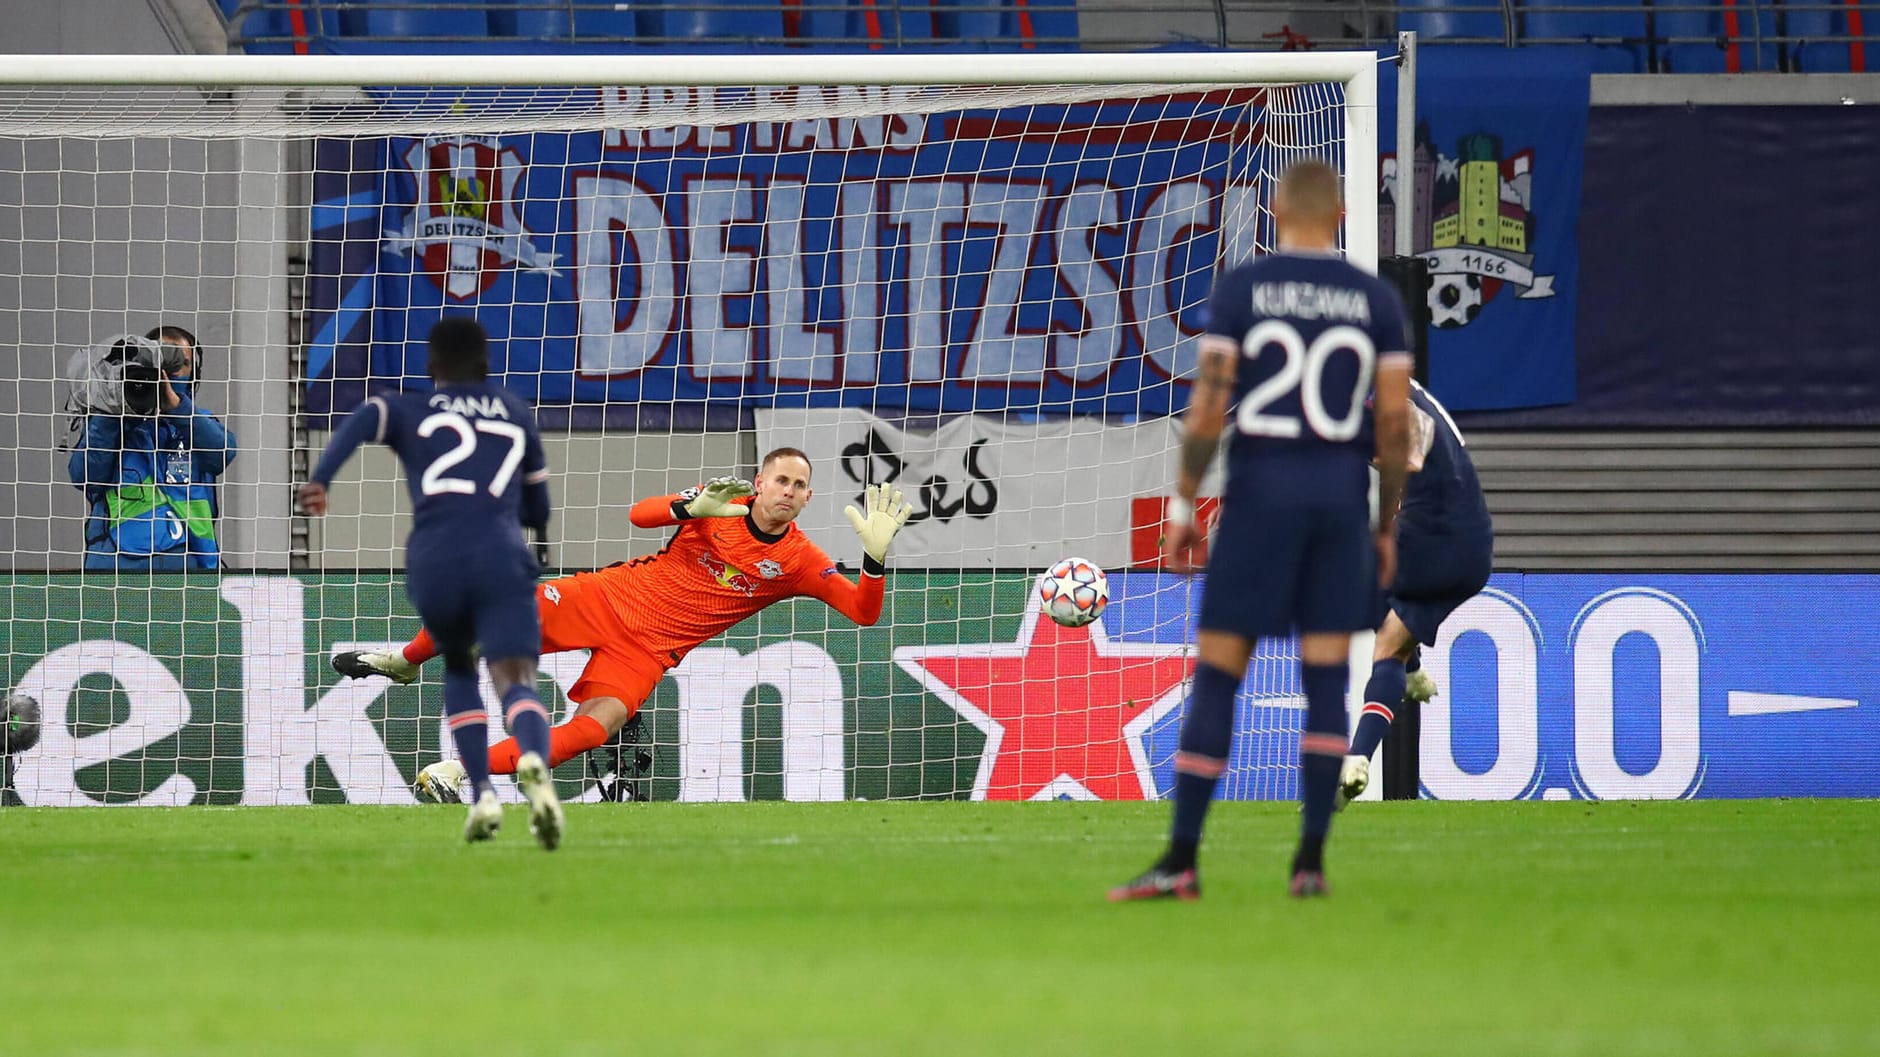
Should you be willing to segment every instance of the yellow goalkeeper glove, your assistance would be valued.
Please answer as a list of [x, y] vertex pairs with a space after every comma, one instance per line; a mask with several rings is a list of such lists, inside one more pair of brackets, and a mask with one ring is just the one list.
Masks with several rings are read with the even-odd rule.
[[694, 493], [685, 504], [684, 508], [688, 516], [693, 518], [712, 517], [742, 517], [750, 515], [750, 506], [734, 501], [752, 495], [753, 489], [749, 482], [735, 477], [726, 476], [713, 479], [700, 488], [687, 490]]
[[865, 553], [877, 563], [884, 562], [891, 541], [900, 528], [905, 525], [913, 511], [912, 505], [906, 502], [900, 490], [892, 490], [887, 486], [870, 484], [866, 487], [863, 499], [863, 509], [859, 510], [853, 506], [845, 507], [845, 514], [861, 540]]

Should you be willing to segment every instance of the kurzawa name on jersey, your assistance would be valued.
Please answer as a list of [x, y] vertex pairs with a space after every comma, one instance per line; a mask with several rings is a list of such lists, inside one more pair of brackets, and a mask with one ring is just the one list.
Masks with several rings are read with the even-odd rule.
[[1370, 303], [1363, 290], [1343, 286], [1332, 286], [1303, 282], [1256, 283], [1252, 290], [1253, 308], [1262, 316], [1313, 320], [1333, 319], [1356, 324], [1369, 324], [1371, 320]]
[[510, 415], [505, 403], [498, 395], [455, 395], [435, 392], [426, 402], [430, 407], [472, 417], [509, 419]]

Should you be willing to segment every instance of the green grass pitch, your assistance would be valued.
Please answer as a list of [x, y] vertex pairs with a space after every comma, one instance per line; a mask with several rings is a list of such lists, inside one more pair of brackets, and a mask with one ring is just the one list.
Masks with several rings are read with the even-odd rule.
[[567, 846], [550, 856], [534, 848], [518, 807], [494, 844], [463, 846], [460, 808], [0, 810], [0, 1054], [743, 1055], [1097, 1054], [1587, 1055], [1880, 1054], [1880, 811], [1870, 802], [1703, 802], [1697, 803], [1362, 804], [1340, 818], [1328, 858], [1335, 896], [1304, 905], [1285, 898], [1283, 874], [1298, 816], [1290, 805], [1219, 804], [1211, 821], [1200, 904], [1106, 905], [1103, 890], [1146, 865], [1158, 849], [1166, 805], [901, 803], [587, 806], [571, 810]]

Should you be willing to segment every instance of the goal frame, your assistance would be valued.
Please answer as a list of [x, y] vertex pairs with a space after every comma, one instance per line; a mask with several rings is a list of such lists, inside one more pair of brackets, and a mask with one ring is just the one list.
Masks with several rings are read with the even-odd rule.
[[1378, 166], [1351, 161], [1378, 157], [1378, 63], [1388, 60], [1370, 51], [1327, 51], [1306, 53], [1213, 52], [1105, 54], [1099, 62], [1082, 53], [987, 55], [889, 54], [780, 55], [769, 53], [685, 55], [557, 56], [549, 63], [541, 55], [407, 56], [0, 55], [0, 86], [179, 86], [210, 87], [487, 86], [518, 87], [860, 84], [915, 87], [949, 85], [1003, 86], [1149, 84], [1178, 88], [1191, 85], [1336, 83], [1343, 86], [1345, 243], [1348, 259], [1369, 271], [1376, 271], [1379, 234]]

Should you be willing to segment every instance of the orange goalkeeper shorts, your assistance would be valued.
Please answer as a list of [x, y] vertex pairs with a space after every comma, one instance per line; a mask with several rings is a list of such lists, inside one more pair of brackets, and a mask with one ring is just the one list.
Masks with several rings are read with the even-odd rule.
[[598, 697], [616, 697], [625, 703], [631, 715], [649, 698], [663, 676], [664, 668], [616, 613], [598, 576], [590, 572], [542, 583], [537, 590], [542, 632], [542, 653], [553, 653], [574, 650], [591, 650], [591, 657], [567, 697], [579, 704]]

